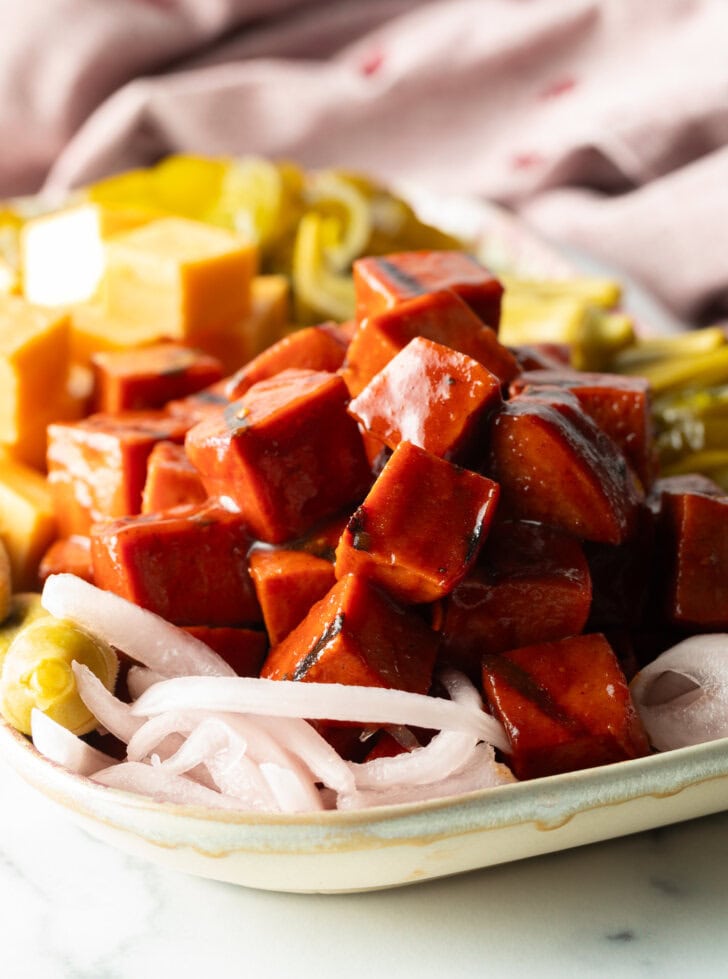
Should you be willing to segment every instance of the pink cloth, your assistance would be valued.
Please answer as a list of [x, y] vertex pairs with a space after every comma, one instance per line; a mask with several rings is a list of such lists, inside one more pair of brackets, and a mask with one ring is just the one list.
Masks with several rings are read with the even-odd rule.
[[366, 170], [388, 180], [406, 179], [433, 190], [479, 194], [508, 205], [552, 238], [576, 245], [633, 274], [682, 316], [691, 317], [728, 308], [728, 3], [724, 0], [443, 0], [427, 3], [410, 0], [266, 0], [37, 0], [0, 4], [0, 193], [30, 192], [46, 178], [49, 189], [64, 189], [124, 167], [149, 163], [166, 152], [255, 153], [295, 159], [308, 166], [338, 165]]

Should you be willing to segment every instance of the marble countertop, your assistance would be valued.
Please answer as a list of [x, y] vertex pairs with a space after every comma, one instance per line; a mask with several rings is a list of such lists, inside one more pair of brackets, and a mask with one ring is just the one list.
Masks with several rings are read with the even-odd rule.
[[475, 977], [653, 977], [722, 977], [728, 974], [728, 813], [626, 838], [402, 889], [341, 896], [275, 894], [185, 876], [124, 855], [87, 836], [47, 799], [37, 795], [0, 761], [0, 962], [6, 979], [145, 979], [155, 977], [265, 977], [269, 979], [347, 979]]

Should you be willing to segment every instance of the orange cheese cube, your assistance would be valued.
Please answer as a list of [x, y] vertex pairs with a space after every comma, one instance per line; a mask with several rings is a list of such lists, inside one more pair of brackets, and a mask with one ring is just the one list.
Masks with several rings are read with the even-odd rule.
[[144, 226], [116, 236], [107, 246], [107, 265], [103, 289], [105, 308], [111, 315], [130, 322], [152, 326], [171, 339], [186, 340], [227, 329], [240, 320], [250, 309], [250, 284], [256, 269], [256, 250], [238, 236], [224, 230], [186, 219], [169, 217], [154, 221]]

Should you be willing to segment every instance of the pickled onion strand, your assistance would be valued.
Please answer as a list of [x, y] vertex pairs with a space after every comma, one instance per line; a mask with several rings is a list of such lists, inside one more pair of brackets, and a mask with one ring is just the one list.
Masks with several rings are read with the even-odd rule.
[[470, 679], [463, 672], [452, 669], [446, 669], [440, 673], [439, 678], [446, 689], [451, 700], [464, 706], [469, 706], [475, 709], [483, 709], [483, 702], [479, 692]]
[[443, 731], [435, 735], [428, 744], [394, 756], [377, 758], [361, 763], [348, 763], [358, 789], [375, 789], [390, 786], [408, 786], [427, 785], [448, 777], [467, 765], [477, 743], [476, 736], [464, 732]]
[[31, 716], [32, 741], [35, 747], [43, 756], [76, 774], [89, 775], [103, 768], [115, 765], [116, 760], [88, 744], [38, 709], [32, 709]]
[[664, 652], [640, 671], [630, 684], [630, 692], [652, 746], [661, 751], [698, 744], [728, 736], [728, 634], [706, 634], [690, 637]]
[[174, 774], [185, 774], [199, 765], [204, 765], [218, 790], [239, 800], [255, 811], [268, 812], [280, 811], [274, 800], [273, 796], [257, 765], [245, 756], [246, 744], [226, 722], [218, 718], [209, 718], [200, 723], [190, 734], [175, 754], [160, 764], [162, 768]]
[[69, 619], [128, 655], [135, 660], [167, 677], [207, 675], [222, 677], [235, 677], [235, 672], [220, 656], [199, 640], [155, 614], [121, 597], [97, 587], [71, 574], [64, 573], [48, 576], [42, 594], [42, 606], [55, 617]]
[[240, 802], [182, 776], [170, 774], [159, 766], [148, 765], [140, 762], [123, 762], [116, 765], [99, 771], [90, 776], [93, 781], [105, 786], [150, 797], [155, 801], [194, 806], [232, 810], [240, 810], [244, 808]]
[[147, 667], [134, 665], [129, 668], [126, 680], [127, 684], [127, 688], [132, 699], [135, 700], [153, 684], [165, 679], [163, 675]]
[[348, 765], [319, 732], [306, 721], [298, 718], [271, 718], [260, 715], [256, 719], [257, 724], [277, 739], [280, 745], [291, 753], [297, 755], [319, 781], [338, 792], [352, 791], [355, 786], [354, 778]]
[[504, 751], [509, 752], [509, 743], [501, 724], [483, 711], [447, 700], [399, 690], [344, 685], [272, 680], [246, 677], [207, 677], [181, 677], [157, 683], [145, 692], [132, 707], [132, 714], [152, 716], [173, 709], [195, 708], [229, 712], [382, 724], [411, 724], [418, 727], [469, 732]]
[[124, 703], [112, 694], [88, 667], [75, 661], [72, 666], [79, 695], [85, 705], [103, 727], [117, 738], [127, 744], [144, 722], [142, 718], [133, 715], [129, 704]]
[[289, 813], [318, 811], [324, 809], [324, 804], [313, 782], [307, 786], [303, 785], [291, 769], [271, 762], [261, 762], [260, 769], [281, 811]]
[[343, 810], [350, 810], [415, 802], [423, 802], [511, 783], [515, 780], [507, 767], [495, 762], [492, 748], [486, 744], [480, 744], [475, 749], [465, 768], [447, 778], [424, 785], [401, 786], [393, 785], [387, 789], [372, 789], [358, 790], [350, 795], [341, 795], [338, 800], [338, 809]]

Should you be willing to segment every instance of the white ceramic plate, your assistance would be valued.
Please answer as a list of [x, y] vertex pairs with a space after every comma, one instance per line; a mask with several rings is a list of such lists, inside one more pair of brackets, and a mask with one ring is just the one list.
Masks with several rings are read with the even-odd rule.
[[255, 888], [294, 892], [346, 892], [399, 886], [591, 843], [717, 812], [728, 808], [728, 739], [627, 762], [485, 790], [429, 804], [411, 804], [359, 812], [290, 816], [265, 816], [228, 813], [156, 803], [148, 799], [95, 784], [85, 777], [72, 775], [39, 755], [27, 739], [0, 722], [0, 753], [27, 782], [58, 805], [93, 836], [169, 868]]
[[[233, 814], [157, 803], [145, 798], [97, 785], [86, 778], [69, 773], [40, 756], [29, 741], [0, 721], [0, 754], [29, 783], [93, 835], [126, 851], [178, 870], [257, 888], [296, 892], [345, 892], [398, 886], [595, 842], [728, 809], [728, 740], [624, 763], [491, 789], [428, 804], [414, 804], [357, 812], [291, 816]], [[562, 252], [530, 234], [504, 212], [480, 202], [409, 193], [422, 216], [476, 242], [479, 256], [503, 261], [522, 274], [561, 277], [583, 267], [596, 274], [615, 275], [598, 264]], [[674, 332], [676, 322], [650, 298], [630, 283], [624, 305], [658, 332]]]

